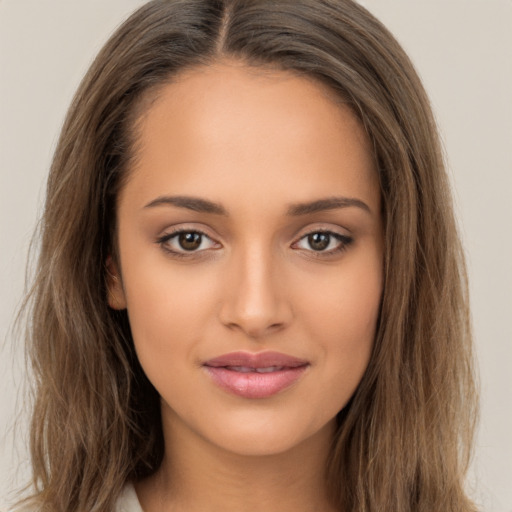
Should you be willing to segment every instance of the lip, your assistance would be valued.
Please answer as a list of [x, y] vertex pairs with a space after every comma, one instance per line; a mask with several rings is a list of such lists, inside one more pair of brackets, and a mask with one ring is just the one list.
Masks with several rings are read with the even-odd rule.
[[274, 395], [289, 387], [299, 379], [309, 366], [309, 362], [286, 354], [275, 352], [262, 352], [258, 353], [242, 352], [233, 352], [209, 360], [203, 363], [203, 367], [214, 383], [224, 390], [241, 397], [248, 398], [266, 398]]

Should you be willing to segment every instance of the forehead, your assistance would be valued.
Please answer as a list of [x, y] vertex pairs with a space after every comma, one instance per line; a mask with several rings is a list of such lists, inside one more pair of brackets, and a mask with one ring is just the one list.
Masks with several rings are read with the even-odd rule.
[[[220, 62], [213, 65], [188, 70], [161, 87], [137, 123], [137, 158], [128, 183], [135, 179], [137, 191], [154, 195], [165, 192], [194, 193], [198, 191], [219, 196], [230, 190], [240, 193], [264, 193], [272, 186], [293, 190], [296, 200], [308, 200], [311, 193], [326, 196], [336, 184], [363, 195], [372, 195], [377, 179], [369, 142], [360, 123], [350, 109], [326, 86], [315, 80], [286, 71], [251, 67], [235, 62]], [[223, 183], [222, 191], [210, 185]]]

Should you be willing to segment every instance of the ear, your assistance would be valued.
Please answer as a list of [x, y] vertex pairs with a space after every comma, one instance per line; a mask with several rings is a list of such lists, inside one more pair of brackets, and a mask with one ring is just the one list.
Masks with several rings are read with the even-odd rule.
[[126, 300], [118, 265], [114, 261], [114, 260], [110, 254], [107, 258], [105, 268], [105, 273], [108, 302], [110, 308], [117, 310], [127, 309]]

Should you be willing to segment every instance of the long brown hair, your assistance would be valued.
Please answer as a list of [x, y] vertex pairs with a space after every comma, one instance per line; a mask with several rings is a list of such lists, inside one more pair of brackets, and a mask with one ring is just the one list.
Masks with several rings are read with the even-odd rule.
[[29, 302], [28, 349], [36, 381], [36, 397], [31, 430], [34, 502], [50, 512], [110, 512], [124, 483], [151, 475], [161, 464], [163, 446], [158, 395], [145, 376], [135, 356], [126, 312], [107, 308], [106, 258], [115, 254], [116, 198], [136, 151], [136, 121], [158, 89], [186, 68], [210, 64], [220, 57], [235, 58], [251, 66], [269, 66], [308, 76], [328, 85], [357, 115], [372, 141], [381, 186], [385, 224], [385, 281], [378, 329], [369, 366], [350, 404], [338, 415], [338, 427], [326, 473], [333, 501], [342, 511], [449, 512], [475, 510], [463, 489], [477, 410], [472, 358], [465, 268], [435, 124], [425, 91], [407, 56], [389, 32], [363, 8], [351, 0], [155, 0], [144, 5], [121, 26], [102, 49], [81, 84], [66, 119], [51, 168], [41, 232], [41, 248], [37, 274]]

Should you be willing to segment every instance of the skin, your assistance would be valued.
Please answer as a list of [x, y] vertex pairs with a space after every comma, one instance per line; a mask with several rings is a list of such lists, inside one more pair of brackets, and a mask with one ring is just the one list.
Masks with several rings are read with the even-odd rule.
[[[109, 301], [112, 308], [127, 308], [137, 354], [149, 379], [160, 393], [166, 451], [161, 470], [135, 487], [144, 510], [231, 511], [333, 511], [326, 496], [324, 470], [337, 414], [352, 396], [366, 369], [372, 349], [382, 290], [383, 238], [379, 185], [366, 134], [353, 114], [320, 83], [288, 72], [250, 68], [239, 62], [220, 61], [210, 66], [188, 70], [163, 88], [138, 123], [137, 159], [118, 201], [119, 262], [108, 261], [111, 274]], [[204, 361], [240, 349], [247, 352], [276, 351], [306, 360], [309, 366], [296, 383], [269, 398], [252, 399], [236, 396], [218, 387], [201, 366]], [[208, 213], [156, 201], [163, 196], [188, 196], [218, 203], [226, 214]], [[291, 206], [336, 197], [352, 198], [364, 204], [347, 204], [319, 211], [290, 215]], [[162, 237], [175, 235], [175, 229], [204, 232], [198, 251], [184, 251], [176, 235], [162, 243]], [[307, 235], [319, 231], [334, 232], [325, 251], [313, 249]]]

